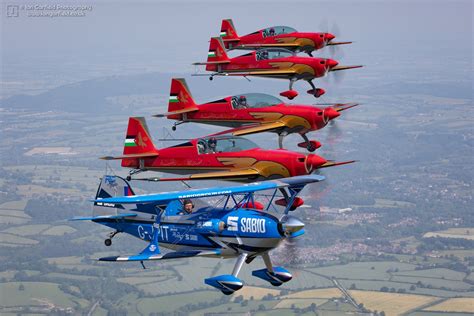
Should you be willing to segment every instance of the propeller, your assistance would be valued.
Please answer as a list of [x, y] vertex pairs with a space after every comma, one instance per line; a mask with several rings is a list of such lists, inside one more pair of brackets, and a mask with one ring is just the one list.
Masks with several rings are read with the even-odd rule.
[[288, 259], [293, 260], [300, 257], [299, 254], [300, 249], [299, 244], [301, 238], [297, 238], [304, 233], [304, 223], [297, 218], [291, 215], [284, 215], [280, 220], [281, 226], [285, 235], [285, 237], [282, 242], [279, 249], [276, 260], [284, 262], [288, 262]]
[[306, 158], [306, 168], [310, 173], [315, 170], [319, 167], [323, 165], [327, 162], [327, 160], [320, 156], [313, 154], [308, 154]]

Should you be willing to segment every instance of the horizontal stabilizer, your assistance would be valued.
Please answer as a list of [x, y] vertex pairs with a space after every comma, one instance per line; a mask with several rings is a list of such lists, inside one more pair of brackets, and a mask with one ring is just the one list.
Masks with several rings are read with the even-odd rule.
[[123, 214], [111, 215], [107, 215], [91, 217], [75, 217], [69, 220], [72, 221], [78, 221], [89, 220], [93, 221], [96, 220], [115, 219], [121, 219], [129, 217], [135, 217], [138, 215], [135, 213], [132, 213], [128, 214]]
[[128, 154], [120, 156], [108, 156], [100, 157], [100, 159], [105, 160], [111, 160], [130, 159], [134, 159], [147, 158], [156, 157], [160, 155], [156, 152], [149, 152], [151, 153], [146, 153]]
[[197, 62], [191, 64], [193, 65], [211, 65], [226, 64], [230, 63], [230, 60], [224, 60], [220, 61], [216, 61], [202, 62]]
[[194, 108], [187, 108], [179, 110], [167, 112], [166, 113], [153, 115], [155, 117], [164, 117], [173, 115], [177, 115], [187, 113], [194, 112], [199, 110], [200, 109], [196, 107]]
[[130, 256], [118, 256], [104, 257], [99, 259], [99, 261], [118, 261], [122, 262], [131, 261], [145, 261], [158, 260], [175, 259], [192, 257], [201, 256], [219, 256], [221, 251], [217, 249], [215, 250], [193, 250], [185, 251], [171, 252], [164, 254], [156, 254], [152, 255], [146, 254], [142, 254]]

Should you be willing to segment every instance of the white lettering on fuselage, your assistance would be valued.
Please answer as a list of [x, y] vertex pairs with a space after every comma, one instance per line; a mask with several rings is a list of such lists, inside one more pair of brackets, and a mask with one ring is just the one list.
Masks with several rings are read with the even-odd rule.
[[250, 218], [242, 217], [240, 223], [240, 229], [242, 232], [257, 233], [265, 233], [266, 231], [266, 223], [265, 219], [259, 218]]

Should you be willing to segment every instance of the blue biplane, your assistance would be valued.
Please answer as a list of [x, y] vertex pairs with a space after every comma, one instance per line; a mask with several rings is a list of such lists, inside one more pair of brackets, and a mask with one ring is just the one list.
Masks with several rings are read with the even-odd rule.
[[[279, 286], [293, 278], [290, 272], [282, 267], [273, 266], [268, 252], [275, 248], [286, 238], [293, 238], [304, 234], [304, 223], [288, 213], [304, 203], [302, 199], [297, 196], [305, 185], [324, 180], [322, 175], [308, 175], [253, 183], [236, 186], [221, 187], [144, 195], [136, 195], [126, 180], [117, 176], [103, 176], [94, 201], [94, 216], [76, 218], [72, 220], [89, 220], [115, 229], [105, 241], [106, 246], [110, 246], [112, 237], [117, 233], [124, 232], [148, 242], [147, 247], [137, 255], [118, 256], [99, 258], [102, 261], [124, 262], [137, 261], [142, 263], [146, 261], [193, 257], [238, 258], [232, 273], [205, 279], [205, 283], [218, 289], [228, 296], [243, 287], [243, 283], [237, 276], [244, 262], [248, 264], [260, 255], [263, 259], [266, 268], [253, 271], [252, 275], [262, 279], [275, 286]], [[188, 213], [183, 208], [183, 202], [204, 198], [221, 198], [222, 206], [204, 206]], [[254, 200], [254, 192], [271, 190], [270, 200], [266, 208]], [[269, 213], [269, 209], [273, 202], [285, 208], [283, 215], [279, 218]], [[171, 252], [161, 253], [160, 246], [168, 248]], [[277, 199], [279, 191], [284, 198]]]

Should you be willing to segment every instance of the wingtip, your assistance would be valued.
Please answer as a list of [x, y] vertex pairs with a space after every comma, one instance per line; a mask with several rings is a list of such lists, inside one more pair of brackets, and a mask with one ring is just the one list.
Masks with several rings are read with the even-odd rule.
[[111, 256], [109, 257], [103, 257], [96, 260], [101, 261], [109, 261], [107, 262], [114, 261], [118, 261], [116, 260], [120, 257], [118, 256]]

